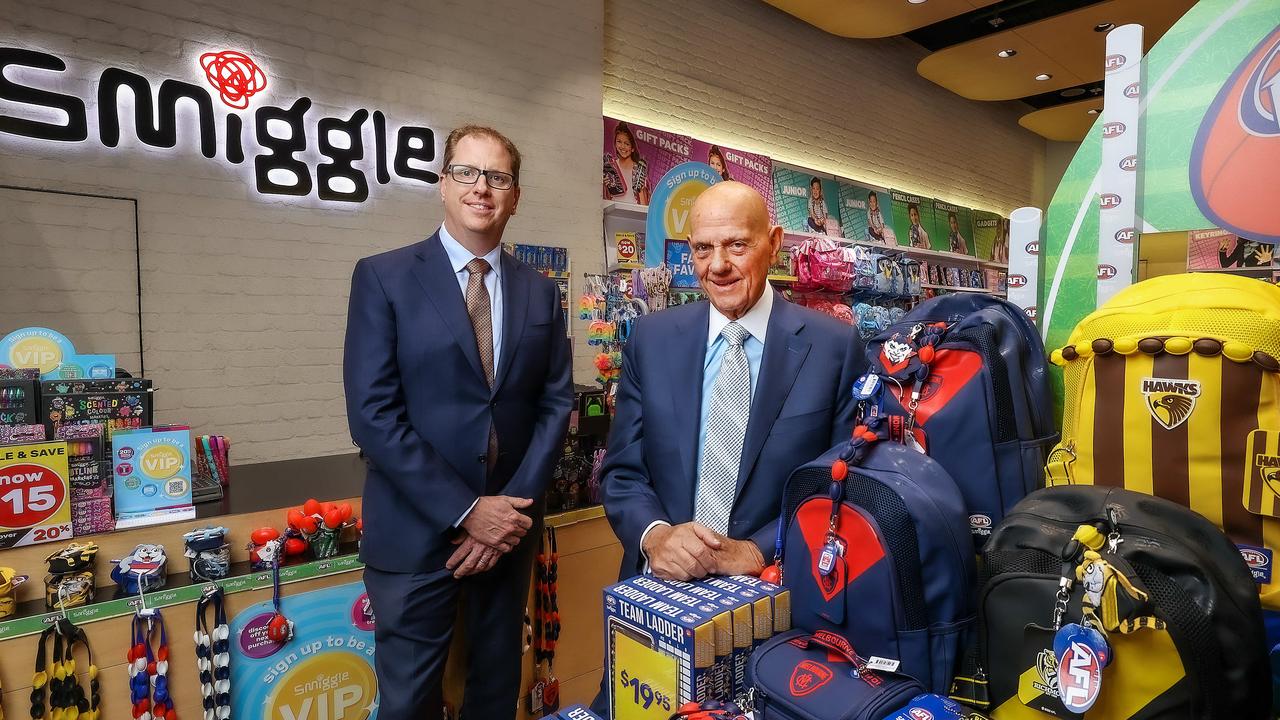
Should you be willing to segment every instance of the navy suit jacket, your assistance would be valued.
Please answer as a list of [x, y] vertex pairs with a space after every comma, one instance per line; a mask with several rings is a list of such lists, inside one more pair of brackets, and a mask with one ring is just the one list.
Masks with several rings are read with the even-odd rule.
[[[626, 347], [613, 424], [602, 474], [603, 501], [608, 518], [625, 551], [620, 575], [625, 578], [643, 571], [640, 537], [655, 519], [677, 524], [693, 520], [697, 469], [697, 447], [710, 303], [702, 301], [640, 318]], [[793, 304], [777, 296], [770, 316], [767, 337], [745, 437], [736, 496], [729, 523], [728, 537], [756, 541], [766, 559], [772, 558], [784, 484], [792, 470], [850, 436], [855, 408], [851, 395], [852, 382], [865, 370], [862, 342], [853, 328], [832, 318]]]
[[[462, 292], [437, 234], [419, 243], [358, 261], [353, 276], [344, 353], [344, 382], [350, 434], [366, 456], [368, 471], [363, 497], [364, 531], [360, 559], [379, 570], [401, 572], [429, 571], [441, 568], [453, 550], [453, 524], [479, 496], [501, 494], [535, 499], [537, 508], [562, 448], [573, 398], [571, 357], [558, 288], [555, 283], [504, 252], [501, 256], [503, 303], [503, 342], [492, 391], [485, 378]], [[487, 478], [486, 459], [490, 423], [496, 425], [499, 451], [495, 471]]]

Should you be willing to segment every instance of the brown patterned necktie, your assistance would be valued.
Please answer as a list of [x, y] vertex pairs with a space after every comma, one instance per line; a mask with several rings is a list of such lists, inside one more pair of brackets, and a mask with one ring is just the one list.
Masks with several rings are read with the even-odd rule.
[[[491, 389], [494, 382], [494, 362], [491, 306], [489, 294], [485, 285], [485, 276], [491, 268], [490, 264], [482, 258], [475, 258], [468, 262], [465, 269], [470, 273], [465, 294], [465, 302], [476, 340], [482, 368], [488, 384]], [[487, 472], [491, 474], [496, 467], [497, 453], [497, 439], [495, 426], [491, 423], [488, 441]]]

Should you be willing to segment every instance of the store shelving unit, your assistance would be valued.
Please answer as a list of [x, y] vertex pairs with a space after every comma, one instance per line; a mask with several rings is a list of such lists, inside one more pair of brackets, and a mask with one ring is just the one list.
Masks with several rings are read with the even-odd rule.
[[990, 289], [982, 288], [960, 287], [922, 283], [921, 288], [958, 292], [962, 292], [984, 294], [994, 294], [998, 295], [999, 293]]

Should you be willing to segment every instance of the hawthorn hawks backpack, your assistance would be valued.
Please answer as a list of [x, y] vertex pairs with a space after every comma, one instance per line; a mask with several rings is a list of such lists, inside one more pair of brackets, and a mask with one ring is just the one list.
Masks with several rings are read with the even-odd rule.
[[1266, 609], [1280, 609], [1280, 576], [1272, 573], [1275, 549], [1280, 546], [1280, 355], [1280, 288], [1257, 280], [1218, 272], [1156, 277], [1123, 290], [1077, 325], [1065, 347], [1052, 353], [1053, 362], [1064, 367], [1065, 390], [1062, 441], [1050, 457], [1046, 472], [1048, 485], [1080, 484], [1118, 487], [1159, 496], [1198, 512], [1227, 533], [1251, 567]]
[[883, 416], [891, 437], [917, 443], [954, 478], [966, 503], [974, 544], [980, 546], [996, 522], [1026, 494], [1041, 486], [1045, 459], [1057, 439], [1043, 346], [1033, 325], [1015, 305], [992, 296], [973, 293], [959, 293], [927, 299], [868, 343], [869, 373], [854, 388], [865, 421]]
[[[975, 563], [963, 499], [947, 472], [929, 457], [895, 442], [875, 441], [875, 434], [860, 426], [852, 439], [792, 472], [784, 491], [778, 543], [782, 583], [791, 590], [793, 626], [799, 634], [836, 638], [847, 654], [865, 659], [870, 669], [913, 678], [932, 692], [946, 693], [955, 674], [960, 654], [972, 633]], [[787, 681], [775, 671], [752, 671], [757, 691], [776, 696]], [[794, 639], [793, 635], [779, 636], [755, 652], [770, 667], [771, 649], [798, 656], [794, 649], [780, 647]]]
[[1134, 720], [1269, 717], [1271, 691], [1260, 607], [1249, 570], [1232, 543], [1208, 520], [1173, 502], [1118, 488], [1078, 486], [1046, 488], [1031, 494], [1008, 513], [982, 549], [977, 640], [952, 691], [952, 698], [989, 712], [994, 720], [1018, 720], [1053, 717]]

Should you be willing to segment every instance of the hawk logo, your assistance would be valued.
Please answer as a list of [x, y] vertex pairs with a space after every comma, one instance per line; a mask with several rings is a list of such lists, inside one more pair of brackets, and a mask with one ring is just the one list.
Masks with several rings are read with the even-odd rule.
[[1269, 455], [1259, 454], [1255, 456], [1255, 464], [1258, 473], [1271, 491], [1278, 496], [1280, 496], [1280, 457]]
[[811, 694], [827, 684], [834, 678], [834, 672], [827, 666], [811, 660], [802, 660], [794, 669], [790, 679], [789, 686], [790, 692], [793, 697], [802, 697]]
[[1199, 381], [1158, 378], [1144, 378], [1141, 385], [1142, 392], [1146, 399], [1148, 410], [1156, 421], [1167, 430], [1171, 430], [1179, 426], [1189, 418], [1194, 409], [1201, 390]]

